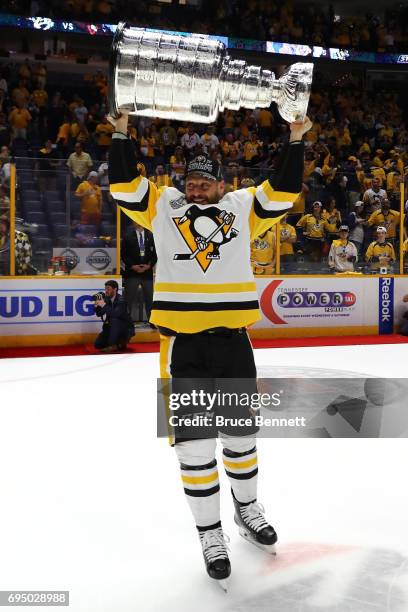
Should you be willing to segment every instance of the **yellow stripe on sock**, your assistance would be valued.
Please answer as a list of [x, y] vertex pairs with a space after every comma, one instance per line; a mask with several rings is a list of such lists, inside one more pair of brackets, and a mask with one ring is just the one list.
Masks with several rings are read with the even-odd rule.
[[234, 462], [223, 459], [224, 466], [228, 468], [235, 469], [243, 469], [248, 468], [256, 464], [257, 464], [257, 457], [253, 457], [255, 458], [246, 461], [240, 462]]
[[182, 475], [182, 479], [185, 484], [204, 484], [212, 482], [218, 479], [218, 471], [217, 471], [212, 474], [205, 476], [196, 476], [198, 477], [186, 476]]

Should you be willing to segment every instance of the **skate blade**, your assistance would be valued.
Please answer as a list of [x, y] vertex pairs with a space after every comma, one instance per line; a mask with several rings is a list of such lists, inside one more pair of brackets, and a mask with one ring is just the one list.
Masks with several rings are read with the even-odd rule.
[[229, 584], [227, 579], [221, 579], [223, 580], [218, 580], [216, 581], [217, 583], [224, 592], [227, 593], [228, 591], [228, 586]]
[[276, 556], [277, 553], [275, 544], [271, 545], [265, 545], [260, 543], [255, 540], [249, 535], [247, 531], [242, 528], [239, 528], [239, 534], [247, 541], [269, 554]]

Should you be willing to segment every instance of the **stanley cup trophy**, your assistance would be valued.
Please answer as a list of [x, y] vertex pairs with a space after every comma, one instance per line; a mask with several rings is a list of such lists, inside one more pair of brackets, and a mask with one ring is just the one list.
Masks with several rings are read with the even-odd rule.
[[216, 119], [219, 112], [229, 109], [269, 107], [272, 101], [276, 102], [280, 115], [288, 122], [305, 119], [310, 93], [313, 68], [313, 63], [294, 63], [280, 79], [275, 79], [274, 73], [257, 66], [250, 66], [244, 61], [229, 58], [224, 43], [197, 35], [187, 36], [149, 32], [140, 28], [129, 27], [124, 23], [120, 23], [115, 33], [110, 60], [108, 97], [110, 114], [117, 118], [123, 109], [130, 114], [193, 122], [210, 123]]

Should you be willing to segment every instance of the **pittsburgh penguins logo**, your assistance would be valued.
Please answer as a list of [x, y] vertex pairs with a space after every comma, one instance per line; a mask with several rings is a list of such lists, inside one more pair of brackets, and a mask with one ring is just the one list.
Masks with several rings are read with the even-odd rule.
[[192, 205], [186, 212], [184, 217], [172, 218], [176, 226], [190, 250], [190, 253], [176, 253], [173, 260], [182, 260], [187, 261], [196, 260], [204, 272], [208, 269], [212, 261], [220, 259], [220, 246], [229, 242], [238, 235], [238, 231], [232, 227], [235, 219], [235, 215], [224, 210], [220, 210], [214, 206], [209, 206], [204, 209], [200, 209], [197, 205]]

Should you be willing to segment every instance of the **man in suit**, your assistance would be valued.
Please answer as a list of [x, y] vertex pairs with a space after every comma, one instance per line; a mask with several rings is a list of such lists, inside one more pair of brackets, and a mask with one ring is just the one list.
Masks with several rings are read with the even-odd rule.
[[98, 336], [95, 341], [94, 345], [96, 349], [123, 350], [131, 338], [134, 334], [134, 328], [125, 299], [118, 293], [119, 286], [115, 280], [110, 280], [105, 283], [105, 297], [95, 301], [95, 312], [97, 316], [102, 318], [103, 322], [102, 332]]
[[152, 233], [138, 224], [134, 222], [131, 230], [126, 235], [122, 243], [122, 259], [125, 265], [123, 277], [125, 290], [124, 294], [130, 310], [133, 322], [138, 320], [137, 312], [138, 300], [138, 290], [140, 286], [142, 290], [144, 303], [148, 320], [149, 320], [152, 306], [153, 294], [153, 268], [157, 261], [157, 257]]

